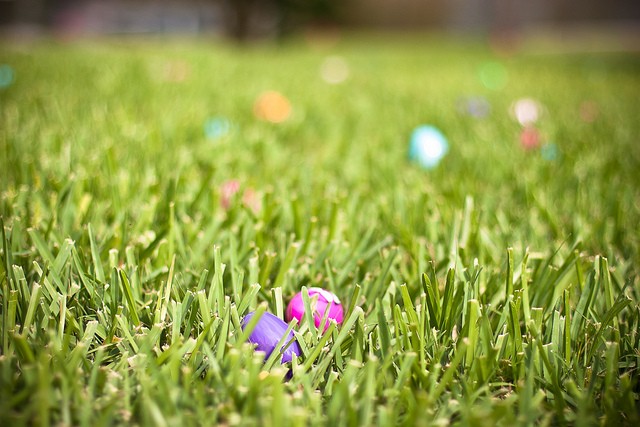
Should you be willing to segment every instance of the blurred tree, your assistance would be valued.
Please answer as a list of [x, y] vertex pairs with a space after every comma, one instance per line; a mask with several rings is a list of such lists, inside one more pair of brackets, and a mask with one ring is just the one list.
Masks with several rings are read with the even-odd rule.
[[279, 15], [278, 28], [278, 35], [283, 36], [295, 31], [303, 25], [313, 24], [316, 25], [334, 25], [340, 21], [340, 7], [348, 2], [345, 0], [274, 0], [276, 4]]
[[289, 35], [307, 24], [324, 25], [331, 25], [337, 23], [340, 18], [340, 8], [347, 2], [343, 0], [264, 0], [260, 1], [252, 0], [223, 0], [227, 17], [227, 30], [230, 35], [237, 40], [242, 41], [253, 35], [257, 27], [261, 27], [261, 21], [274, 20], [276, 35], [281, 36]]
[[240, 41], [245, 40], [249, 35], [250, 21], [254, 4], [254, 0], [225, 0], [225, 8], [229, 17], [227, 21], [227, 30], [233, 38]]

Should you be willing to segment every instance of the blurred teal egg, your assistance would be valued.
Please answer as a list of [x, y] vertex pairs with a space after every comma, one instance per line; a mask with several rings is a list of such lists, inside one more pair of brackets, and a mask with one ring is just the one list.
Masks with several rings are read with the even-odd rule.
[[8, 87], [13, 83], [14, 77], [14, 72], [12, 67], [6, 64], [2, 64], [1, 66], [0, 64], [0, 88], [4, 88]]
[[547, 143], [542, 146], [540, 152], [541, 150], [541, 155], [543, 159], [549, 161], [553, 161], [558, 159], [560, 154], [557, 145], [553, 143]]
[[429, 125], [421, 125], [414, 129], [410, 139], [409, 156], [410, 160], [414, 161], [424, 168], [429, 169], [435, 168], [448, 151], [449, 146], [446, 138], [440, 130], [433, 126]]
[[229, 134], [233, 127], [232, 123], [227, 119], [223, 117], [215, 117], [210, 119], [205, 123], [204, 128], [204, 132], [207, 139], [216, 139], [221, 138]]

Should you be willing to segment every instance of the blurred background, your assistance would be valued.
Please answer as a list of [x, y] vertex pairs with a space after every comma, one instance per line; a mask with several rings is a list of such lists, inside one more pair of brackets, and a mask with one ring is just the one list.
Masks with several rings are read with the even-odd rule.
[[572, 33], [588, 31], [614, 32], [629, 40], [624, 49], [638, 49], [635, 44], [640, 26], [640, 2], [635, 0], [430, 0], [151, 0], [0, 0], [0, 31], [5, 34], [23, 36], [49, 34], [72, 36], [115, 34], [218, 34], [241, 40], [283, 37], [300, 31], [345, 29], [370, 30], [377, 29], [411, 31], [435, 30], [459, 33], [511, 35], [552, 30]]

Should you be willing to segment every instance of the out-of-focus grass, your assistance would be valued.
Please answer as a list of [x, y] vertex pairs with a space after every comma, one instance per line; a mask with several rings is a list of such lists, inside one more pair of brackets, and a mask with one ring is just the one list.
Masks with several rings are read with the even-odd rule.
[[[2, 355], [0, 359], [0, 418], [12, 424], [201, 424], [205, 423], [326, 424], [556, 423], [563, 424], [632, 423], [638, 421], [638, 307], [640, 140], [640, 58], [626, 54], [533, 55], [526, 51], [498, 55], [479, 42], [415, 36], [408, 38], [351, 37], [331, 46], [300, 41], [278, 46], [267, 44], [241, 48], [206, 41], [120, 40], [2, 45], [0, 60], [14, 69], [15, 83], [0, 91], [2, 258]], [[239, 342], [239, 318], [255, 308], [275, 311], [280, 292], [286, 301], [303, 286], [325, 286], [341, 297], [352, 314], [327, 340], [303, 326], [298, 333], [305, 350], [287, 383], [279, 366], [263, 373], [261, 357]], [[424, 122], [438, 126], [449, 139], [451, 150], [436, 170], [425, 171], [407, 162], [407, 140], [413, 127]], [[560, 156], [552, 162], [519, 146], [520, 126], [510, 113], [512, 102], [523, 97], [535, 98], [545, 107], [537, 126], [544, 142], [556, 144]], [[255, 120], [252, 102], [265, 90], [278, 90], [292, 102], [292, 117], [280, 125]], [[350, 65], [347, 82], [330, 86], [319, 77], [319, 68], [327, 55], [339, 55]], [[479, 120], [458, 110], [462, 97], [484, 96], [491, 106], [489, 117]], [[207, 139], [203, 126], [213, 117], [225, 117], [234, 125], [227, 136]], [[242, 184], [228, 211], [221, 207], [221, 184], [234, 179]], [[251, 188], [262, 206], [255, 212], [240, 199]], [[492, 69], [507, 77], [495, 90], [485, 85]]]

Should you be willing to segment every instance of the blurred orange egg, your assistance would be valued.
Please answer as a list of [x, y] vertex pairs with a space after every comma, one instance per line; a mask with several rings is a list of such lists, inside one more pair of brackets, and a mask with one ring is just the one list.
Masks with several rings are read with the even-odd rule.
[[254, 114], [259, 119], [275, 123], [280, 123], [285, 121], [290, 117], [292, 108], [289, 100], [283, 95], [275, 91], [268, 91], [261, 94], [256, 101], [254, 105]]

